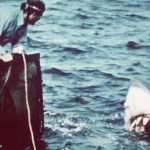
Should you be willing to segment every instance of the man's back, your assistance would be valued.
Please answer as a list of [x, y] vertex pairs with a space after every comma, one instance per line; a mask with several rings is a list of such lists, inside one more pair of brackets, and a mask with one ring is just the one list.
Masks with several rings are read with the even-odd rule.
[[[1, 48], [3, 49], [3, 51], [10, 49], [10, 45], [12, 47], [17, 44], [24, 35], [26, 35], [27, 26], [23, 26], [24, 22], [23, 17], [23, 12], [18, 9], [14, 10], [14, 8], [10, 7], [3, 7], [0, 11], [0, 12], [2, 15], [0, 17], [0, 45], [5, 47]], [[6, 12], [7, 13], [2, 13], [2, 12]], [[8, 46], [9, 44], [9, 48]]]

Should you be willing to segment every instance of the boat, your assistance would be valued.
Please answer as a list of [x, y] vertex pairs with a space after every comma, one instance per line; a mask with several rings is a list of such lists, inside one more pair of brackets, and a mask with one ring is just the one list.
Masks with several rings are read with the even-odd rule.
[[[34, 53], [32, 54], [25, 54], [24, 56], [26, 64], [24, 62], [23, 55], [19, 54], [13, 54], [13, 60], [9, 62], [0, 61], [0, 147], [3, 147], [5, 149], [15, 149], [15, 147], [25, 147], [29, 145], [33, 145], [33, 139], [35, 144], [41, 139], [44, 127], [43, 103], [42, 88], [42, 79], [40, 63], [40, 53]], [[25, 82], [25, 74], [27, 75]], [[24, 72], [26, 67], [26, 73]]]

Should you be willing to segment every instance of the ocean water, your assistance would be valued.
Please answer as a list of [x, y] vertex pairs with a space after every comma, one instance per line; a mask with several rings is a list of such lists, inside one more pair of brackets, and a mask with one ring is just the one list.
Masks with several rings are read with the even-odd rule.
[[[34, 26], [30, 26], [28, 32], [31, 50], [40, 52], [41, 58], [41, 63], [43, 82], [43, 96], [45, 103], [44, 112], [45, 124], [43, 138], [46, 150], [123, 150], [142, 150], [149, 149], [150, 145], [150, 141], [148, 137], [129, 132], [124, 129], [124, 108], [123, 106], [131, 79], [136, 76], [150, 82], [150, 24], [150, 5], [148, 0], [86, 0], [43, 0], [46, 4], [46, 10], [40, 21]], [[19, 0], [0, 0], [0, 6], [11, 5], [15, 8], [23, 1]], [[134, 41], [136, 45], [132, 47], [127, 46], [130, 41]]]

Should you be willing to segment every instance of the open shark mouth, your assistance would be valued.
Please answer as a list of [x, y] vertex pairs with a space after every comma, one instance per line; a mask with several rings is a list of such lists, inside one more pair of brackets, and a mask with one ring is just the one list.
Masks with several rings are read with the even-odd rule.
[[137, 116], [133, 118], [132, 117], [130, 121], [131, 123], [129, 131], [130, 129], [130, 131], [135, 130], [133, 131], [139, 132], [150, 131], [149, 127], [150, 129], [150, 115], [140, 115], [138, 116]]
[[144, 131], [150, 132], [150, 84], [149, 84], [145, 81], [141, 79], [136, 79], [138, 78], [131, 80], [130, 86], [127, 94], [126, 101], [124, 105], [125, 109], [125, 118], [124, 116], [125, 124], [125, 128], [130, 131], [134, 131], [133, 130], [137, 132], [146, 132]]

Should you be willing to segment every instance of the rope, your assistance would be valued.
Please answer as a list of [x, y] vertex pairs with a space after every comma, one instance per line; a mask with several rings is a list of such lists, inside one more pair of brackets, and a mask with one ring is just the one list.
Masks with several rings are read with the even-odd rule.
[[27, 110], [28, 116], [28, 123], [31, 136], [32, 146], [33, 144], [33, 150], [36, 150], [36, 145], [35, 144], [33, 131], [31, 121], [31, 113], [29, 105], [28, 94], [28, 89], [27, 74], [27, 65], [25, 57], [25, 55], [22, 51], [22, 55], [24, 64], [24, 74], [25, 88], [25, 98]]
[[10, 67], [9, 65], [8, 71], [6, 77], [6, 78], [3, 85], [0, 90], [0, 94], [1, 94], [4, 88], [5, 87], [10, 76], [11, 65]]

